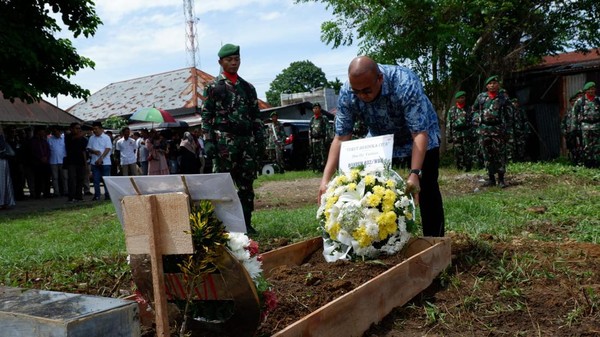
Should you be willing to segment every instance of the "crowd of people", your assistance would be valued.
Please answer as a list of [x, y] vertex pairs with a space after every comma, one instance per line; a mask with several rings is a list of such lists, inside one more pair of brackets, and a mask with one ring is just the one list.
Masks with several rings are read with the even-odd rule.
[[204, 141], [200, 127], [188, 132], [180, 129], [150, 130], [143, 129], [132, 133], [129, 127], [123, 127], [116, 136], [111, 130], [105, 130], [100, 122], [93, 122], [91, 132], [83, 132], [81, 123], [73, 123], [66, 129], [54, 126], [49, 128], [40, 126], [34, 128], [0, 127], [0, 207], [4, 209], [15, 206], [16, 202], [27, 199], [56, 198], [62, 197], [69, 202], [83, 201], [85, 195], [92, 196], [91, 200], [109, 200], [109, 195], [105, 185], [101, 191], [102, 177], [113, 175], [130, 176], [141, 175], [188, 174], [205, 173]]
[[498, 76], [491, 76], [485, 80], [484, 84], [487, 90], [478, 94], [473, 105], [468, 105], [466, 101], [467, 93], [461, 90], [455, 93], [455, 104], [448, 110], [446, 118], [446, 130], [447, 142], [452, 144], [457, 168], [468, 172], [474, 167], [485, 168], [488, 174], [488, 179], [483, 185], [488, 186], [493, 186], [497, 184], [502, 188], [507, 186], [505, 179], [506, 163], [524, 161], [526, 156], [525, 152], [527, 139], [531, 131], [525, 111], [520, 106], [516, 98], [510, 98], [506, 90], [502, 89]]

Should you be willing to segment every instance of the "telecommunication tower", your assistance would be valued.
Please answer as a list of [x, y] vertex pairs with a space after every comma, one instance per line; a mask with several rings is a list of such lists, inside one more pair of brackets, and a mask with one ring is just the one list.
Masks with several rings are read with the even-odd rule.
[[198, 54], [197, 33], [196, 24], [199, 20], [195, 15], [194, 4], [193, 0], [183, 0], [185, 20], [186, 24], [186, 47], [187, 61], [189, 66], [196, 68], [200, 68], [200, 63], [198, 58]]

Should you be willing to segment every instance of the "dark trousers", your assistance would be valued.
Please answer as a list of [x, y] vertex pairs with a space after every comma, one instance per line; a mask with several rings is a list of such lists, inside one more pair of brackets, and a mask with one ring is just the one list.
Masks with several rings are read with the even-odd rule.
[[[438, 185], [440, 156], [439, 153], [439, 148], [434, 148], [426, 152], [422, 168], [422, 177], [420, 181], [419, 205], [422, 225], [423, 229], [423, 236], [438, 237], [443, 237], [445, 234], [445, 223], [442, 196]], [[403, 168], [410, 169], [410, 157], [406, 158], [393, 158], [393, 166]]]
[[420, 181], [420, 186], [421, 190], [419, 195], [420, 207], [420, 211], [424, 236], [441, 237], [445, 236], [445, 222], [443, 204], [442, 198], [438, 182], [439, 174], [439, 163], [440, 161], [439, 148], [434, 148], [426, 152], [422, 169], [422, 177]]
[[86, 169], [84, 165], [67, 165], [68, 173], [68, 194], [70, 200], [83, 200], [83, 194], [84, 176], [86, 172]]

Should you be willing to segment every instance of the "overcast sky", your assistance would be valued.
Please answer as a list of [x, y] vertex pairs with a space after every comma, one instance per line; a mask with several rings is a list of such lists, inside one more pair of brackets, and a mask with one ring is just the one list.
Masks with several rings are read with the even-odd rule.
[[[219, 72], [217, 52], [222, 44], [233, 43], [241, 46], [242, 64], [238, 74], [255, 85], [259, 98], [266, 100], [265, 94], [276, 75], [295, 61], [309, 60], [322, 69], [329, 81], [338, 78], [343, 82], [347, 79], [346, 71], [349, 63], [358, 52], [357, 46], [333, 49], [321, 41], [320, 24], [334, 17], [321, 3], [294, 4], [292, 0], [204, 0], [196, 2], [195, 8], [198, 48], [198, 68], [214, 76]], [[95, 36], [89, 39], [78, 39], [73, 42], [79, 54], [91, 58], [96, 64], [95, 70], [87, 69], [79, 72], [72, 80], [93, 93], [112, 83], [179, 69], [191, 66], [189, 54], [186, 53], [186, 22], [182, 0], [96, 0], [96, 10], [104, 24], [100, 26]], [[77, 99], [62, 96], [58, 98], [58, 107], [66, 109], [77, 103]], [[52, 103], [57, 105], [57, 99], [45, 98]]]

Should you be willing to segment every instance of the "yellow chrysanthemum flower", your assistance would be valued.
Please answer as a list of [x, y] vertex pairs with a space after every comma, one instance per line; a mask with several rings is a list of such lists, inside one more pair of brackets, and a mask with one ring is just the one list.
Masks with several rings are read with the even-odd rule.
[[367, 235], [366, 228], [364, 227], [358, 227], [353, 233], [353, 237], [358, 243], [360, 247], [366, 247], [372, 244], [372, 240], [368, 234]]
[[396, 181], [392, 179], [388, 179], [385, 184], [386, 187], [392, 189], [394, 189], [396, 186]]
[[364, 178], [365, 184], [368, 186], [373, 185], [375, 182], [375, 177], [371, 175], [366, 175]]
[[326, 211], [330, 210], [333, 205], [338, 201], [339, 197], [337, 196], [332, 196], [328, 198], [325, 207], [325, 211]]
[[381, 197], [379, 195], [375, 194], [371, 194], [367, 199], [367, 205], [370, 207], [378, 207], [381, 201]]
[[335, 178], [334, 183], [337, 186], [339, 186], [346, 183], [347, 181], [347, 177], [344, 175], [340, 175]]
[[381, 186], [378, 185], [373, 187], [373, 194], [375, 194], [379, 196], [380, 198], [384, 198], [383, 197], [385, 193], [385, 188]]
[[356, 181], [358, 180], [360, 171], [357, 169], [352, 169], [350, 172], [350, 176], [352, 181]]
[[355, 191], [357, 186], [357, 184], [355, 183], [349, 183], [347, 186], [348, 191]]
[[330, 237], [334, 238], [337, 237], [338, 234], [341, 228], [340, 223], [334, 223], [329, 230], [326, 231], [329, 233]]

